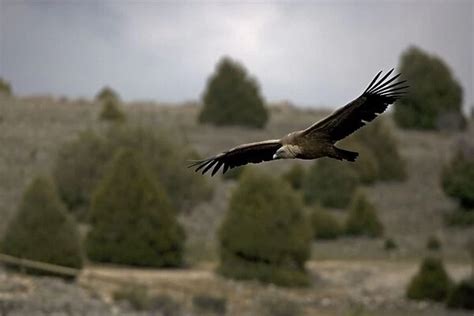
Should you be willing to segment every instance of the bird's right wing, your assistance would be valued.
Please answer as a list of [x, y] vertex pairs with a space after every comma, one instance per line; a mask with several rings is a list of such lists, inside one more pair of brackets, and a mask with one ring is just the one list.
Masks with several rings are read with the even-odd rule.
[[380, 114], [386, 110], [388, 106], [404, 95], [408, 86], [404, 85], [405, 81], [394, 81], [401, 75], [399, 74], [388, 78], [393, 71], [393, 69], [377, 81], [382, 72], [377, 74], [363, 94], [356, 99], [345, 106], [337, 110], [329, 116], [317, 122], [303, 131], [303, 135], [309, 135], [315, 132], [321, 132], [329, 136], [331, 140], [335, 142], [344, 138], [374, 119]]
[[213, 167], [214, 167], [211, 174], [213, 176], [223, 165], [223, 174], [229, 169], [251, 163], [258, 163], [272, 160], [275, 153], [282, 145], [280, 140], [266, 140], [268, 141], [257, 142], [245, 144], [238, 146], [209, 158], [196, 161], [189, 165], [189, 168], [196, 167], [196, 172], [202, 170], [202, 174], [204, 174]]

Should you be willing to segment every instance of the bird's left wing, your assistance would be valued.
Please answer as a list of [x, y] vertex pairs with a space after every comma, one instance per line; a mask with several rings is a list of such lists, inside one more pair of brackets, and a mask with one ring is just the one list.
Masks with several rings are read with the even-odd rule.
[[327, 117], [317, 122], [303, 131], [303, 135], [309, 135], [314, 132], [322, 132], [328, 135], [333, 142], [335, 142], [344, 138], [374, 119], [380, 114], [385, 111], [387, 107], [401, 97], [402, 97], [408, 87], [403, 85], [406, 81], [399, 81], [393, 82], [401, 75], [399, 74], [388, 78], [393, 71], [393, 68], [379, 80], [377, 80], [383, 72], [379, 72], [366, 89], [359, 97], [345, 106], [339, 109]]
[[196, 172], [202, 170], [202, 174], [204, 174], [213, 167], [214, 167], [211, 174], [213, 176], [223, 165], [223, 174], [229, 169], [239, 166], [245, 165], [249, 163], [260, 163], [260, 162], [272, 160], [275, 153], [282, 145], [280, 140], [266, 140], [268, 141], [257, 142], [245, 144], [238, 146], [209, 158], [196, 161], [189, 165], [189, 168], [196, 167]]

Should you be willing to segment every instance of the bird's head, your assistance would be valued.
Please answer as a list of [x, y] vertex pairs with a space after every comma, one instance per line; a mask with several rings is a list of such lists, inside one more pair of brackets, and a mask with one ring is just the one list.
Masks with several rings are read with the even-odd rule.
[[291, 159], [296, 158], [297, 150], [294, 148], [292, 148], [296, 146], [287, 145], [280, 147], [275, 153], [273, 156], [273, 160], [280, 159]]

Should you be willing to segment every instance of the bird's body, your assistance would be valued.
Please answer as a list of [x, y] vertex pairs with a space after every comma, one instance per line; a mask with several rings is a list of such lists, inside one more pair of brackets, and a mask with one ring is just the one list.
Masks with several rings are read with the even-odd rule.
[[212, 168], [212, 176], [223, 166], [223, 174], [229, 169], [250, 163], [257, 163], [279, 159], [302, 159], [311, 160], [323, 157], [328, 157], [340, 160], [355, 161], [358, 153], [336, 147], [335, 143], [344, 138], [374, 119], [390, 105], [402, 96], [407, 86], [401, 86], [404, 81], [392, 83], [399, 75], [388, 78], [393, 69], [377, 82], [381, 72], [379, 72], [362, 95], [325, 118], [315, 123], [304, 130], [292, 132], [280, 139], [269, 140], [245, 144], [238, 146], [209, 158], [195, 162], [189, 167], [196, 167], [196, 171], [202, 170], [203, 174]]

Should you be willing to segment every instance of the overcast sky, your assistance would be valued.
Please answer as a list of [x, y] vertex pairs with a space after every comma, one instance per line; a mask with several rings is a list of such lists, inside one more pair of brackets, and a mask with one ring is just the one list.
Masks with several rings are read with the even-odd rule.
[[465, 90], [465, 106], [473, 104], [474, 30], [474, 1], [363, 1], [237, 2], [201, 1], [197, 2], [119, 1], [36, 1], [0, 0], [0, 76], [11, 82], [15, 92], [20, 95], [41, 94], [92, 97], [103, 85], [109, 85], [118, 91], [125, 100], [153, 100], [171, 102], [200, 99], [208, 77], [214, 70], [216, 62], [224, 55], [237, 59], [258, 79], [264, 96], [268, 101], [289, 100], [297, 105], [334, 107], [344, 104], [362, 91], [379, 70], [397, 66], [400, 54], [412, 44], [441, 57], [448, 63]]

